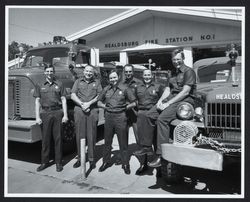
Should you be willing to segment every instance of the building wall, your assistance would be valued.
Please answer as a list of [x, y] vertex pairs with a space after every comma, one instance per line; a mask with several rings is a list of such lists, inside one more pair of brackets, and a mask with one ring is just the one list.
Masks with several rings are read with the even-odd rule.
[[209, 44], [223, 44], [240, 41], [241, 39], [241, 30], [240, 26], [234, 26], [204, 22], [196, 21], [191, 21], [187, 20], [153, 16], [136, 23], [133, 23], [128, 26], [124, 27], [119, 30], [112, 32], [112, 27], [110, 27], [110, 32], [106, 36], [100, 37], [92, 41], [87, 41], [87, 45], [99, 48], [101, 53], [110, 52], [118, 52], [123, 49], [135, 47], [141, 45], [145, 43], [154, 43], [164, 45], [191, 46], [197, 46]]

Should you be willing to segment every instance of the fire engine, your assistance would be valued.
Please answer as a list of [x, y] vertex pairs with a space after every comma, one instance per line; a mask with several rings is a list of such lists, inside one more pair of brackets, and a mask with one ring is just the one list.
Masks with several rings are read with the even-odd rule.
[[194, 69], [197, 75], [197, 94], [195, 100], [195, 106], [184, 102], [179, 105], [177, 112], [177, 118], [171, 122], [172, 132], [171, 131], [172, 143], [161, 144], [162, 150], [162, 160], [161, 171], [164, 178], [170, 183], [183, 181], [183, 170], [184, 166], [188, 166], [193, 167], [218, 171], [222, 171], [224, 166], [229, 162], [234, 162], [239, 163], [241, 160], [241, 144], [243, 136], [241, 132], [241, 119], [242, 115], [241, 106], [241, 56], [232, 59], [227, 57], [209, 58], [200, 60], [194, 63]]
[[99, 71], [97, 66], [98, 56], [98, 50], [96, 49], [87, 47], [84, 40], [78, 40], [73, 42], [59, 41], [63, 38], [59, 37], [54, 37], [54, 43], [50, 45], [46, 45], [39, 47], [33, 48], [26, 52], [22, 59], [23, 61], [21, 65], [19, 64], [9, 69], [8, 82], [8, 140], [29, 143], [33, 143], [41, 140], [41, 131], [40, 126], [35, 123], [35, 99], [33, 96], [34, 90], [36, 83], [44, 80], [44, 63], [52, 64], [54, 65], [57, 79], [63, 82], [66, 89], [69, 120], [66, 124], [63, 125], [63, 133], [62, 135], [64, 144], [73, 144], [75, 135], [74, 134], [73, 110], [74, 104], [70, 98], [70, 92], [74, 82], [77, 78], [81, 76], [83, 72], [83, 68], [86, 64], [90, 64], [96, 67], [96, 72]]
[[[67, 101], [69, 121], [65, 124], [63, 124], [63, 138], [64, 148], [69, 147], [66, 145], [72, 145], [75, 141], [74, 121], [73, 112], [74, 104], [70, 97], [70, 92], [74, 82], [78, 78], [82, 76], [85, 65], [90, 64], [96, 68], [96, 75], [100, 80], [103, 87], [108, 84], [108, 73], [115, 68], [121, 73], [123, 66], [117, 62], [109, 63], [99, 63], [99, 50], [85, 45], [85, 41], [80, 39], [72, 42], [68, 42], [57, 36], [58, 37], [54, 37], [54, 43], [30, 49], [24, 55], [21, 66], [19, 63], [10, 68], [9, 67], [8, 84], [8, 140], [13, 141], [29, 143], [33, 143], [41, 140], [41, 127], [35, 123], [35, 99], [33, 96], [35, 85], [44, 79], [44, 63], [53, 64], [55, 68], [56, 78], [63, 82], [67, 93]], [[156, 81], [166, 83], [169, 75], [163, 71], [154, 72]], [[145, 67], [139, 65], [135, 65], [135, 77], [140, 78], [142, 77], [142, 72]], [[98, 125], [102, 125], [104, 122], [103, 110], [99, 109], [99, 120]]]

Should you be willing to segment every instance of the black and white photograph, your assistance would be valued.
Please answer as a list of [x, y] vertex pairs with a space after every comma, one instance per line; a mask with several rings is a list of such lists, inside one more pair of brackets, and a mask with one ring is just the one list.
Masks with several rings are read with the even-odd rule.
[[241, 6], [101, 6], [71, 6], [5, 5], [5, 86], [4, 197], [108, 198], [220, 198], [241, 199], [245, 198], [245, 16], [245, 7]]

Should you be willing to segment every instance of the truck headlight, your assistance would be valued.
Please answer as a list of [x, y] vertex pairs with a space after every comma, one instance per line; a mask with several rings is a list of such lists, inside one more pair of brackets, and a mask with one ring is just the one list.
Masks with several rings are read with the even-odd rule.
[[188, 120], [192, 119], [194, 114], [194, 110], [193, 106], [189, 103], [185, 102], [183, 102], [179, 104], [177, 108], [177, 117], [180, 119], [184, 120]]

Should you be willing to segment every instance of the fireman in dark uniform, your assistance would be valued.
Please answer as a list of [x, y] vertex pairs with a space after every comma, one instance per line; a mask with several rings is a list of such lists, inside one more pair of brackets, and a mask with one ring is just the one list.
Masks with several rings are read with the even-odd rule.
[[147, 164], [151, 167], [161, 167], [161, 144], [169, 142], [170, 125], [171, 120], [175, 119], [176, 117], [177, 106], [183, 101], [194, 104], [194, 95], [196, 88], [196, 75], [193, 69], [189, 67], [184, 64], [184, 54], [181, 49], [177, 49], [172, 52], [172, 62], [176, 69], [176, 74], [170, 79], [169, 83], [169, 87], [166, 87], [161, 97], [157, 103], [157, 105], [150, 110], [145, 118], [142, 122], [145, 127], [143, 127], [144, 141], [142, 141], [143, 148], [136, 153], [139, 154], [144, 154], [152, 150], [150, 143], [145, 141], [151, 140], [154, 135], [153, 132], [157, 122], [157, 147], [156, 151], [157, 157], [151, 162]]
[[[137, 115], [137, 123], [136, 121], [138, 132], [139, 142], [137, 143], [141, 146], [146, 145], [151, 147], [153, 140], [153, 136], [152, 135], [151, 139], [147, 139], [147, 136], [144, 136], [144, 129], [143, 121], [145, 118], [148, 111], [156, 105], [162, 94], [164, 90], [164, 86], [163, 86], [152, 81], [153, 78], [152, 71], [148, 69], [147, 69], [143, 71], [143, 83], [139, 84], [136, 88], [135, 93], [136, 91], [137, 103], [138, 112]], [[152, 155], [153, 151], [151, 150], [147, 152], [141, 155], [142, 154], [137, 155], [138, 151], [134, 152], [135, 155], [141, 159], [140, 162], [141, 163], [139, 168], [136, 172], [137, 175], [140, 175], [144, 173], [147, 169], [147, 155]]]
[[56, 80], [54, 76], [55, 70], [53, 66], [45, 64], [44, 73], [46, 78], [45, 82], [41, 84], [37, 84], [35, 89], [34, 96], [36, 98], [35, 102], [36, 114], [36, 123], [42, 124], [42, 138], [41, 165], [37, 169], [38, 172], [43, 170], [49, 166], [49, 157], [50, 149], [51, 137], [52, 135], [54, 140], [55, 146], [55, 153], [56, 171], [59, 172], [63, 170], [62, 161], [62, 143], [61, 132], [62, 122], [67, 122], [68, 118], [67, 113], [67, 108], [65, 95], [66, 95], [65, 89], [63, 85], [60, 81]]
[[[123, 84], [129, 88], [135, 93], [135, 89], [138, 85], [142, 83], [142, 81], [134, 77], [134, 66], [130, 64], [128, 64], [124, 66], [124, 75]], [[137, 126], [136, 122], [137, 118], [137, 113], [135, 108], [133, 108], [131, 109], [126, 111], [126, 113], [128, 120], [128, 130], [130, 126], [132, 126], [134, 133], [137, 145], [138, 143], [139, 138], [138, 140]]]
[[135, 101], [135, 97], [132, 91], [123, 84], [118, 82], [119, 78], [117, 71], [112, 71], [109, 75], [109, 80], [110, 84], [104, 88], [98, 99], [98, 106], [105, 109], [105, 117], [104, 134], [104, 138], [105, 142], [104, 146], [103, 163], [99, 169], [99, 172], [102, 172], [111, 166], [111, 152], [112, 142], [114, 134], [117, 134], [122, 164], [123, 169], [126, 174], [130, 174], [129, 158], [128, 153], [128, 148], [127, 125], [127, 119], [125, 111], [135, 106], [136, 105]]
[[87, 139], [88, 149], [88, 159], [90, 163], [90, 168], [94, 169], [95, 167], [94, 153], [96, 140], [97, 131], [98, 115], [99, 110], [96, 104], [98, 96], [102, 90], [101, 84], [100, 84], [99, 80], [94, 79], [94, 73], [95, 69], [91, 65], [87, 65], [84, 69], [83, 73], [83, 77], [76, 80], [72, 88], [71, 94], [71, 98], [76, 104], [74, 111], [75, 126], [76, 132], [76, 137], [77, 149], [78, 159], [73, 166], [75, 168], [79, 167], [81, 163], [80, 162], [80, 141], [83, 137]]

